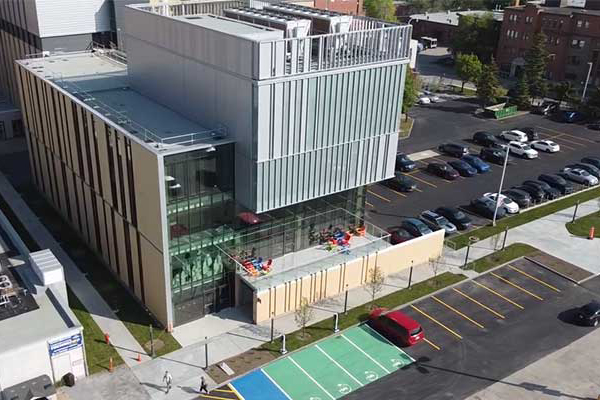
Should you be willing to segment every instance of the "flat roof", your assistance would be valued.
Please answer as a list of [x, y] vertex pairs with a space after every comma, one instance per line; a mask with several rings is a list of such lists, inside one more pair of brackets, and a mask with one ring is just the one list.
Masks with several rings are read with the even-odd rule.
[[477, 16], [475, 17], [483, 16], [489, 13], [497, 21], [503, 21], [503, 12], [484, 10], [468, 10], [466, 11], [451, 11], [420, 14], [415, 14], [410, 16], [411, 19], [420, 20], [443, 24], [455, 26], [458, 26], [460, 16]]
[[207, 14], [201, 15], [191, 15], [171, 17], [177, 20], [182, 21], [207, 29], [231, 35], [238, 36], [253, 40], [276, 40], [282, 38], [281, 30], [266, 27], [215, 15]]
[[[216, 140], [211, 134], [211, 130], [158, 103], [131, 88], [128, 81], [127, 65], [117, 61], [100, 52], [76, 52], [55, 55], [48, 57], [28, 59], [17, 61], [41, 78], [51, 81], [75, 97], [85, 107], [95, 112], [153, 151], [158, 152], [180, 151], [183, 147], [187, 150], [208, 145], [217, 145], [229, 142], [226, 138]], [[190, 140], [192, 133], [194, 141], [182, 146], [181, 141]]]
[[515, 6], [507, 7], [505, 8], [514, 11], [524, 11], [526, 7], [534, 7], [540, 10], [545, 13], [550, 14], [566, 16], [569, 16], [573, 14], [579, 14], [596, 16], [600, 16], [600, 10], [585, 9], [574, 7], [562, 7], [540, 6], [542, 5], [528, 3], [528, 5], [520, 6]]

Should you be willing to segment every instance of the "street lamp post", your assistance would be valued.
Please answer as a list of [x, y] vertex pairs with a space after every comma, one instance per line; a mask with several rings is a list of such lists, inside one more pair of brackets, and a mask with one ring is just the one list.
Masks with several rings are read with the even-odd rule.
[[583, 102], [585, 98], [588, 85], [592, 69], [593, 63], [594, 62], [588, 62], [589, 67], [586, 79], [582, 96], [581, 101]]
[[509, 156], [509, 151], [508, 146], [505, 150], [505, 156], [502, 173], [500, 183], [497, 194], [492, 224], [494, 227], [496, 224], [497, 212], [500, 205], [500, 197], [502, 189], [504, 179], [507, 165]]

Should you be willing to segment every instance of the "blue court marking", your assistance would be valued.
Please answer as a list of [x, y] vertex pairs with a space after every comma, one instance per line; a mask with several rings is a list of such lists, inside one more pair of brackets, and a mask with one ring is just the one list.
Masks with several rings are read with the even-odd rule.
[[245, 399], [258, 399], [281, 400], [290, 400], [266, 375], [260, 368], [247, 375], [235, 380], [235, 381], [229, 384]]

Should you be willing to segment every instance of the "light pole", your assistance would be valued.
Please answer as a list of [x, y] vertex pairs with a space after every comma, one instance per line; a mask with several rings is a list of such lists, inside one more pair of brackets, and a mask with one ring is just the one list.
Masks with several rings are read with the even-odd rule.
[[588, 85], [592, 69], [593, 63], [594, 62], [588, 62], [589, 67], [586, 79], [582, 96], [581, 101], [583, 102], [585, 98]]
[[499, 188], [497, 194], [492, 224], [494, 227], [496, 224], [497, 212], [500, 205], [500, 197], [501, 193], [507, 165], [509, 156], [509, 150], [508, 145], [505, 151], [505, 156], [501, 178]]

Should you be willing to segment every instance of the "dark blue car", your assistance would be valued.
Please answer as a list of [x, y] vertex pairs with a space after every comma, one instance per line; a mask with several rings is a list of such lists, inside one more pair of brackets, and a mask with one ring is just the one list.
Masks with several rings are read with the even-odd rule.
[[455, 160], [448, 162], [461, 176], [466, 177], [471, 177], [476, 175], [477, 174], [477, 170], [465, 161], [461, 160]]
[[560, 119], [562, 122], [569, 123], [576, 123], [582, 121], [584, 118], [583, 114], [579, 112], [575, 111], [563, 111], [561, 115], [560, 114]]
[[488, 172], [490, 170], [490, 166], [485, 162], [478, 157], [474, 155], [466, 155], [461, 158], [461, 160], [462, 160], [477, 170], [477, 172], [482, 173]]

